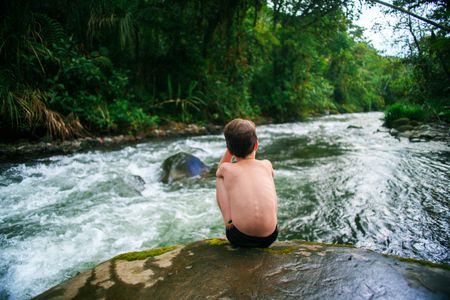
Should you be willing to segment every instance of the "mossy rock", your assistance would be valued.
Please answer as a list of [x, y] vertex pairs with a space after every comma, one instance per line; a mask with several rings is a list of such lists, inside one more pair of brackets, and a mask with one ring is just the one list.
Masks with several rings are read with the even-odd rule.
[[210, 239], [186, 245], [124, 254], [104, 263], [61, 284], [36, 297], [36, 299], [199, 299], [209, 298], [240, 299], [257, 298], [280, 299], [361, 299], [372, 298], [395, 299], [448, 299], [450, 295], [450, 266], [380, 254], [348, 245], [336, 245], [299, 241], [276, 242], [271, 247], [250, 249], [232, 247], [225, 239]]
[[410, 119], [406, 118], [399, 118], [393, 121], [392, 122], [392, 127], [397, 128], [401, 126], [408, 125], [409, 125], [410, 121]]
[[400, 132], [412, 131], [414, 128], [414, 126], [412, 126], [408, 124], [409, 125], [402, 125], [398, 127], [395, 128]]
[[214, 238], [212, 239], [208, 239], [204, 241], [204, 243], [210, 245], [215, 246], [230, 245], [229, 241], [226, 239]]
[[416, 127], [420, 125], [421, 125], [421, 123], [417, 121], [413, 120], [412, 119], [409, 123], [409, 125], [414, 126], [412, 127]]
[[273, 246], [275, 247], [267, 248], [256, 248], [260, 251], [269, 253], [274, 254], [290, 254], [298, 250], [298, 247], [280, 246]]
[[150, 257], [154, 257], [173, 250], [177, 247], [175, 246], [167, 246], [169, 247], [164, 247], [147, 250], [143, 251], [135, 252], [130, 252], [121, 254], [113, 258], [115, 260], [124, 260], [128, 261], [141, 260], [146, 259]]

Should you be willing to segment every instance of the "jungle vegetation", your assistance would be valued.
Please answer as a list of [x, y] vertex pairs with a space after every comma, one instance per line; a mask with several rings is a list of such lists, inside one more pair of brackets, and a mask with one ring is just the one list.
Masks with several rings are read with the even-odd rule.
[[[216, 1], [194, 0], [122, 0], [38, 1], [3, 1], [0, 16], [0, 140], [51, 138], [62, 139], [92, 134], [142, 133], [150, 127], [173, 122], [222, 124], [232, 118], [240, 116], [267, 122], [291, 121], [326, 112], [354, 112], [386, 109], [397, 117], [412, 109], [423, 111], [421, 118], [448, 119], [449, 92], [450, 36], [445, 29], [418, 23], [406, 13], [396, 25], [409, 30], [414, 39], [401, 41], [409, 48], [405, 57], [387, 57], [381, 55], [362, 38], [362, 29], [351, 23], [356, 13], [353, 2], [330, 0], [222, 0]], [[449, 26], [449, 4], [445, 1], [422, 1], [400, 0], [394, 4], [419, 13], [426, 4], [428, 17], [445, 26]], [[398, 13], [391, 9], [385, 13]]]

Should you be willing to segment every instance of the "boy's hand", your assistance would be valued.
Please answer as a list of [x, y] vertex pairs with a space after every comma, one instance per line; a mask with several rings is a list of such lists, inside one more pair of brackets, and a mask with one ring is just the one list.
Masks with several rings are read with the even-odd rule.
[[231, 152], [230, 152], [228, 148], [226, 148], [226, 150], [219, 164], [219, 165], [225, 162], [232, 162], [232, 158], [233, 156]]

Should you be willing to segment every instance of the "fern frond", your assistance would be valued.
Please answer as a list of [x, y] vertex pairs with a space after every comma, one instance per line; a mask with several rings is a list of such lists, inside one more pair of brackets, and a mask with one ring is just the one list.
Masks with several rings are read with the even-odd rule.
[[39, 22], [41, 26], [41, 30], [40, 34], [44, 41], [49, 44], [57, 44], [68, 37], [62, 25], [57, 21], [44, 14], [36, 13], [32, 13], [35, 18], [36, 22]]

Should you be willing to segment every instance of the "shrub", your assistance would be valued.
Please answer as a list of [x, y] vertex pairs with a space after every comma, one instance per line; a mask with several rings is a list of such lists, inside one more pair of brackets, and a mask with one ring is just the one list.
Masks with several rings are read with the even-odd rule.
[[386, 126], [391, 127], [394, 120], [401, 118], [407, 118], [411, 120], [420, 121], [425, 121], [429, 118], [429, 114], [424, 110], [422, 106], [417, 104], [403, 103], [394, 103], [394, 104], [387, 106], [385, 110], [385, 122]]

